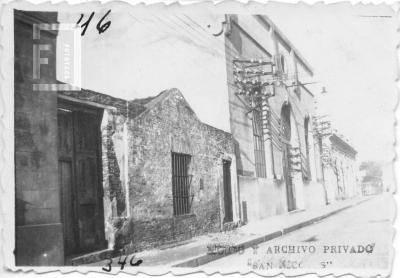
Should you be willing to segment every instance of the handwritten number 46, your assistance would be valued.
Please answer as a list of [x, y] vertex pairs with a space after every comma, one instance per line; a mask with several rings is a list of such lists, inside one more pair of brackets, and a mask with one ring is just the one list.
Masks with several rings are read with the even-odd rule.
[[[100, 19], [101, 20], [97, 23], [96, 28], [100, 34], [104, 32], [110, 27], [111, 23], [111, 21], [108, 21], [104, 23], [103, 22], [107, 16], [108, 16], [111, 11], [111, 9]], [[87, 29], [91, 21], [94, 16], [95, 12], [92, 12], [89, 17], [81, 26], [82, 29], [81, 36], [84, 36]], [[77, 23], [79, 25], [83, 19], [84, 15], [82, 13]]]
[[[109, 257], [109, 261], [106, 266], [101, 269], [105, 271], [107, 272], [111, 272], [113, 260], [110, 258]], [[118, 262], [119, 265], [121, 265], [120, 269], [123, 270], [127, 260], [128, 256], [124, 256], [126, 257], [122, 260], [122, 256], [120, 256]], [[135, 262], [134, 261], [135, 256], [132, 256], [130, 260], [130, 265], [133, 266], [138, 266], [144, 261], [140, 259]]]

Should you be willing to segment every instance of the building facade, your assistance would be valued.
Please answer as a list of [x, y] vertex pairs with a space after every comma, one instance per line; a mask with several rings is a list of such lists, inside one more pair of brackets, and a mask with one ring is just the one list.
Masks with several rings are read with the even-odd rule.
[[[134, 46], [143, 58], [132, 73], [143, 88], [150, 79], [140, 78], [141, 67], [162, 79], [146, 88], [177, 82], [178, 89], [163, 89], [157, 96], [124, 98], [113, 93], [104, 94], [89, 90], [34, 90], [34, 84], [62, 84], [56, 77], [57, 30], [41, 30], [40, 37], [33, 40], [33, 24], [38, 23], [57, 24], [57, 13], [15, 11], [15, 125], [16, 259], [18, 265], [60, 265], [83, 262], [77, 254], [109, 254], [122, 249], [132, 252], [185, 240], [198, 235], [222, 231], [274, 215], [325, 205], [328, 200], [351, 196], [350, 174], [343, 174], [340, 179], [343, 190], [332, 193], [331, 174], [321, 161], [322, 140], [314, 130], [314, 94], [307, 86], [314, 74], [308, 63], [268, 17], [257, 15], [226, 15], [223, 35], [209, 35], [201, 42], [191, 33], [173, 29], [174, 36], [166, 36], [179, 41], [171, 45], [156, 38], [152, 47]], [[331, 137], [330, 148], [345, 169], [355, 157], [355, 151], [336, 137]], [[33, 43], [51, 45], [39, 53], [48, 63], [42, 65], [39, 78], [33, 76], [33, 60], [32, 47]], [[149, 60], [158, 53], [154, 49], [170, 50], [164, 59]], [[167, 81], [163, 72], [179, 72]], [[201, 29], [194, 19], [188, 18], [194, 28]], [[194, 75], [187, 74], [192, 68]], [[206, 66], [196, 67], [201, 62]]]
[[324, 175], [324, 180], [327, 190], [328, 203], [332, 203], [337, 201], [354, 197], [359, 193], [357, 178], [357, 167], [356, 158], [357, 152], [343, 137], [336, 134], [336, 132], [322, 138], [322, 144], [323, 152], [322, 156]]
[[268, 18], [260, 15], [227, 15], [228, 26], [226, 32], [226, 56], [231, 124], [231, 131], [234, 138], [238, 180], [240, 191], [241, 216], [244, 222], [252, 221], [274, 215], [325, 204], [325, 192], [321, 182], [322, 178], [321, 164], [319, 162], [319, 146], [314, 143], [314, 135], [312, 123], [314, 115], [313, 93], [303, 84], [313, 76], [312, 69], [300, 54]]
[[[15, 121], [16, 265], [63, 265], [67, 263], [76, 263], [76, 255], [99, 251], [104, 255], [123, 249], [133, 252], [143, 249], [184, 240], [196, 235], [212, 232], [218, 232], [231, 227], [239, 221], [236, 167], [232, 135], [200, 121], [180, 91], [176, 89], [165, 90], [156, 96], [131, 101], [83, 89], [79, 91], [35, 91], [33, 84], [61, 84], [56, 78], [56, 46], [57, 30], [41, 31], [41, 37], [33, 42], [33, 23], [57, 23], [57, 13], [15, 11]], [[40, 77], [36, 79], [32, 76], [33, 66], [32, 43], [52, 45], [50, 50], [42, 51], [41, 56], [47, 58], [47, 64], [42, 66]]]

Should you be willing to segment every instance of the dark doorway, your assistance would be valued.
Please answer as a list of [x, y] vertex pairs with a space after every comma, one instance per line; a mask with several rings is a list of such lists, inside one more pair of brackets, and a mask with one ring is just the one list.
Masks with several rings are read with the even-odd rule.
[[58, 147], [59, 181], [61, 192], [61, 205], [62, 219], [64, 230], [64, 243], [65, 255], [79, 254], [105, 248], [106, 246], [104, 231], [102, 176], [101, 161], [100, 124], [102, 116], [102, 110], [95, 109], [66, 102], [59, 101], [58, 110]]
[[290, 159], [290, 147], [291, 133], [290, 110], [290, 105], [283, 105], [281, 113], [281, 118], [282, 138], [281, 136], [283, 159], [282, 163], [283, 165], [283, 173], [286, 185], [287, 197], [288, 211], [296, 210], [296, 205], [295, 200], [291, 169]]
[[231, 222], [233, 221], [232, 199], [231, 182], [231, 176], [230, 172], [231, 162], [227, 160], [223, 160], [223, 175], [224, 195], [224, 206], [225, 212], [224, 223]]

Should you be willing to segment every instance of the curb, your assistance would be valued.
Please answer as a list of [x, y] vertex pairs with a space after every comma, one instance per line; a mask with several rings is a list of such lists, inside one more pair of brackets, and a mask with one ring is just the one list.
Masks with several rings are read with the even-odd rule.
[[92, 263], [97, 262], [121, 255], [121, 250], [105, 249], [104, 250], [94, 251], [94, 252], [82, 255], [67, 259], [66, 261], [66, 265], [69, 266], [75, 266], [88, 264]]
[[354, 203], [350, 204], [327, 213], [323, 215], [312, 218], [307, 220], [288, 227], [280, 231], [276, 231], [263, 236], [258, 237], [244, 242], [236, 244], [227, 248], [216, 254], [205, 254], [177, 264], [176, 264], [171, 267], [197, 267], [205, 264], [222, 258], [238, 252], [239, 251], [230, 251], [233, 250], [243, 250], [251, 247], [271, 240], [280, 237], [289, 233], [313, 224], [336, 214], [350, 208], [360, 204], [367, 201], [372, 198], [367, 198]]

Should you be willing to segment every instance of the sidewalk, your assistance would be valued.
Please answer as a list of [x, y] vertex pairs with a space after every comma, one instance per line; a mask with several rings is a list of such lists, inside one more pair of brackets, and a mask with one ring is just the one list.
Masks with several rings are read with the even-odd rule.
[[[258, 221], [249, 223], [237, 229], [231, 231], [205, 235], [196, 237], [182, 243], [178, 246], [166, 247], [141, 252], [135, 254], [135, 258], [143, 260], [142, 266], [150, 266], [189, 267], [196, 267], [223, 257], [232, 254], [233, 250], [241, 250], [281, 236], [301, 228], [312, 224], [346, 209], [357, 205], [372, 198], [370, 197], [361, 197], [359, 198], [342, 201], [327, 206], [301, 211], [274, 216]], [[209, 249], [206, 247], [215, 245], [228, 247], [218, 249], [216, 253], [208, 254]], [[106, 265], [109, 260], [106, 260], [90, 264], [90, 266], [97, 266]], [[119, 258], [114, 258], [114, 264], [117, 264]]]

